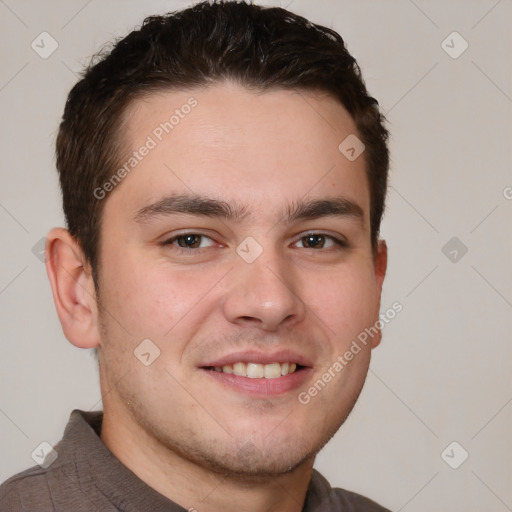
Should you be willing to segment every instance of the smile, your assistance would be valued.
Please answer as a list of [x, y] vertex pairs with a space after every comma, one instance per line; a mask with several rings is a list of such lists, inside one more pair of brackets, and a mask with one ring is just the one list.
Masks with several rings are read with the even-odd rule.
[[296, 371], [297, 367], [296, 363], [285, 362], [283, 363], [275, 362], [267, 364], [238, 362], [229, 365], [217, 366], [208, 368], [217, 372], [221, 372], [227, 374], [233, 374], [237, 376], [255, 379], [259, 378], [274, 379], [294, 373]]

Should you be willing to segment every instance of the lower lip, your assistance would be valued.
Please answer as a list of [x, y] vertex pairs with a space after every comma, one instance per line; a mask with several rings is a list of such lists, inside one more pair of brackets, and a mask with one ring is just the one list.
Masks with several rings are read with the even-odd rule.
[[239, 392], [254, 396], [265, 397], [281, 395], [298, 388], [308, 379], [312, 372], [312, 368], [303, 368], [293, 373], [272, 379], [243, 377], [216, 371], [203, 369], [210, 377]]

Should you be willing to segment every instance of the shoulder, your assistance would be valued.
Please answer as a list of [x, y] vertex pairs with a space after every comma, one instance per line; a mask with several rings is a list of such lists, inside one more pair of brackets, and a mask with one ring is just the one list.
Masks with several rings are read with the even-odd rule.
[[341, 510], [348, 512], [390, 512], [390, 511], [368, 498], [359, 494], [349, 491], [337, 488], [331, 490], [331, 492], [335, 499]]
[[[42, 463], [18, 473], [6, 480], [0, 487], [0, 510], [8, 512], [52, 512], [56, 510], [64, 510], [69, 503], [74, 504], [81, 492], [81, 482], [79, 481], [75, 453], [77, 451], [84, 450], [83, 445], [88, 445], [80, 437], [81, 430], [88, 429], [92, 431], [85, 421], [89, 418], [96, 419], [95, 413], [91, 413], [87, 416], [80, 411], [74, 410], [66, 427], [64, 436], [49, 453], [40, 452], [44, 458]], [[76, 512], [83, 509], [79, 507], [69, 507]]]
[[390, 512], [390, 511], [368, 498], [353, 492], [338, 488], [332, 488], [327, 480], [317, 471], [313, 469], [312, 480], [306, 503], [305, 512]]
[[0, 485], [0, 510], [4, 510], [10, 512], [38, 510], [45, 511], [54, 511], [53, 504], [41, 510], [41, 505], [46, 504], [51, 504], [51, 494], [46, 472], [47, 471], [38, 466], [35, 466], [11, 477]]

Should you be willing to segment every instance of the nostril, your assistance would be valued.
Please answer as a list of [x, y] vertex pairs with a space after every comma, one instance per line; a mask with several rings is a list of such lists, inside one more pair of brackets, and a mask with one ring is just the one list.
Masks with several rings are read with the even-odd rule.
[[264, 323], [261, 319], [251, 316], [245, 315], [247, 316], [239, 316], [236, 321], [239, 323], [246, 324], [255, 324], [260, 325]]

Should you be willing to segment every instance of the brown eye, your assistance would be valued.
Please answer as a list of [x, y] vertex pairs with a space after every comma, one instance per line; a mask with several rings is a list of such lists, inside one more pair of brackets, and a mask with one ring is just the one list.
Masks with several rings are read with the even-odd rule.
[[297, 241], [295, 245], [300, 248], [311, 249], [329, 249], [333, 248], [337, 246], [341, 248], [346, 248], [347, 246], [346, 242], [333, 236], [320, 233], [310, 233], [303, 236]]
[[201, 236], [197, 235], [193, 235], [192, 234], [188, 235], [185, 235], [177, 237], [176, 240], [179, 246], [185, 248], [198, 248], [200, 245], [201, 240]]
[[301, 238], [302, 243], [305, 248], [324, 248], [326, 241], [326, 237], [322, 235], [311, 234]]
[[200, 249], [212, 246], [214, 242], [212, 239], [207, 236], [193, 233], [186, 233], [181, 235], [176, 236], [164, 242], [163, 245], [172, 245], [177, 246], [184, 249]]

